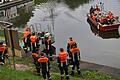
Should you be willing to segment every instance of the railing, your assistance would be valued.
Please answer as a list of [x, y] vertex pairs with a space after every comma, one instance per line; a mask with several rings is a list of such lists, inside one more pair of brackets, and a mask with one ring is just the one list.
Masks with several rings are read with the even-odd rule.
[[0, 21], [0, 27], [3, 28], [11, 28], [13, 24], [8, 22], [2, 21]]

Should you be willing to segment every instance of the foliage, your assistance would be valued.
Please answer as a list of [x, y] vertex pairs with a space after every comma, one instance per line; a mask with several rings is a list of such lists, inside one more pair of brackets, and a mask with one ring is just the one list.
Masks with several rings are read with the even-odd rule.
[[[25, 58], [19, 59], [21, 58], [16, 58], [17, 62], [18, 63], [22, 64], [20, 63], [27, 64], [30, 68], [30, 66], [33, 67], [29, 69], [31, 70], [21, 71], [15, 70], [5, 65], [4, 66], [0, 66], [0, 80], [42, 80], [44, 79], [40, 76], [35, 75], [34, 68], [36, 68], [32, 65], [32, 61], [31, 57], [27, 57], [29, 58]], [[102, 72], [87, 70], [81, 70], [82, 73], [80, 78], [79, 76], [78, 78], [77, 73], [76, 73], [74, 77], [70, 76], [70, 80], [119, 80], [119, 79], [114, 78], [109, 75], [101, 73]], [[56, 62], [52, 62], [52, 64], [51, 68], [52, 66], [51, 75], [52, 80], [60, 80], [60, 74], [58, 68], [57, 70], [57, 66]]]

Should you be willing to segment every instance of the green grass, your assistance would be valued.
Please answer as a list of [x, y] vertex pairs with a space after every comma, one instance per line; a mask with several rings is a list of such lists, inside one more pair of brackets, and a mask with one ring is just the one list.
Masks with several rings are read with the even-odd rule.
[[32, 72], [28, 71], [19, 71], [11, 69], [6, 68], [4, 67], [0, 67], [0, 80], [40, 80], [41, 78], [41, 77], [33, 75]]
[[[0, 80], [43, 80], [41, 76], [36, 76], [38, 75], [33, 74], [33, 72], [29, 71], [20, 71], [14, 70], [10, 68], [8, 68], [4, 66], [0, 66]], [[70, 76], [70, 80], [120, 80], [118, 79], [114, 79], [110, 76], [105, 74], [99, 73], [95, 72], [97, 71], [82, 70], [82, 76], [80, 78], [76, 76], [74, 77]], [[52, 72], [51, 75], [52, 80], [60, 80], [60, 74], [58, 73]]]
[[[7, 64], [2, 66], [0, 64], [0, 80], [42, 80], [44, 79], [40, 76], [37, 76], [35, 72], [35, 67], [32, 62], [32, 57], [28, 57], [20, 58], [16, 57], [16, 63], [19, 64], [24, 64], [30, 67], [30, 69], [25, 71], [21, 71], [15, 70], [10, 67]], [[85, 70], [81, 70], [81, 77], [78, 77], [77, 75], [77, 71], [74, 77], [70, 76], [70, 80], [120, 80], [120, 78], [118, 79], [119, 78], [114, 78], [109, 75], [108, 75], [104, 73], [102, 73], [98, 71]], [[59, 70], [55, 61], [53, 63], [52, 61], [51, 68], [51, 76], [52, 80], [60, 80], [60, 75]], [[71, 72], [71, 68], [69, 68], [69, 73]]]

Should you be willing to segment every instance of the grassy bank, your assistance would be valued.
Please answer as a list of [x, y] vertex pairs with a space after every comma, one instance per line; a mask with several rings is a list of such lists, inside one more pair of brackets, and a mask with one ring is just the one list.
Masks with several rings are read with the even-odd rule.
[[[9, 69], [3, 66], [1, 66], [0, 69], [0, 80], [43, 80], [41, 76], [34, 75], [31, 71], [27, 70], [29, 71], [19, 71], [11, 69]], [[82, 75], [79, 79], [77, 76], [73, 77], [70, 76], [70, 80], [117, 80], [119, 79], [114, 79], [111, 77], [105, 74], [99, 73], [96, 71], [82, 70]], [[59, 73], [52, 72], [51, 74], [52, 80], [60, 80], [60, 77]]]
[[[43, 80], [41, 76], [37, 76], [35, 73], [35, 67], [33, 66], [31, 57], [27, 57], [29, 58], [16, 59], [18, 64], [27, 64], [27, 65], [29, 68], [29, 70], [24, 71], [16, 70], [12, 69], [12, 68], [5, 65], [3, 66], [0, 65], [0, 80]], [[79, 76], [78, 78], [77, 73], [74, 77], [70, 76], [70, 80], [120, 80], [120, 79], [114, 78], [109, 75], [105, 74], [106, 73], [101, 73], [101, 72], [94, 70], [96, 71], [86, 70], [81, 70], [82, 73], [80, 78]], [[56, 62], [52, 62], [51, 70], [51, 74], [52, 80], [60, 80], [60, 77], [59, 70], [57, 66]], [[71, 71], [70, 69], [72, 68], [70, 68], [69, 71]]]

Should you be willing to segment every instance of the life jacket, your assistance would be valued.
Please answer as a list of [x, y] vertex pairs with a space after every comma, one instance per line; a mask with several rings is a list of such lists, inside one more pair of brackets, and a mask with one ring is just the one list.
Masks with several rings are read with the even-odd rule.
[[74, 54], [80, 51], [79, 48], [73, 48], [69, 51], [73, 54]]
[[38, 36], [31, 36], [30, 39], [32, 43], [35, 43], [38, 38], [36, 37]]
[[113, 19], [114, 17], [112, 12], [110, 11], [109, 10], [108, 17], [109, 19]]
[[32, 53], [33, 58], [37, 59], [39, 56], [37, 53]]
[[5, 51], [6, 47], [2, 45], [0, 45], [0, 52], [4, 53], [3, 52]]
[[38, 62], [42, 63], [47, 62], [48, 62], [48, 58], [44, 56], [42, 56], [42, 57], [38, 59]]
[[60, 62], [65, 62], [67, 59], [68, 53], [64, 51], [65, 52], [60, 52], [59, 55]]
[[113, 19], [115, 17], [113, 15], [109, 14], [108, 17], [109, 19]]
[[27, 38], [27, 37], [30, 33], [30, 31], [25, 31], [23, 36], [25, 37], [23, 38]]
[[80, 52], [79, 48], [73, 48], [70, 50], [72, 54], [72, 60], [75, 62], [79, 62], [80, 58]]

